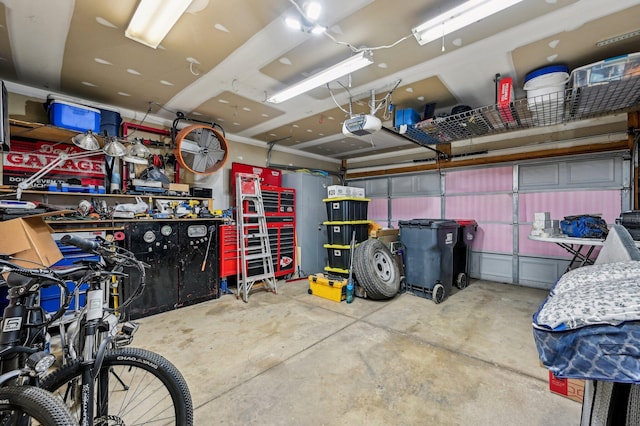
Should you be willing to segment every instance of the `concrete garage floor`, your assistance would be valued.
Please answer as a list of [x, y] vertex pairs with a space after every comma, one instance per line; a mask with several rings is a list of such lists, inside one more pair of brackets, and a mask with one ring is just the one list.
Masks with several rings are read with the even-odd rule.
[[308, 281], [280, 282], [277, 296], [257, 289], [246, 304], [233, 295], [138, 320], [141, 325], [132, 345], [158, 352], [174, 363], [186, 378], [194, 400], [196, 425], [228, 424], [311, 425], [578, 425], [580, 418], [580, 404], [549, 392], [547, 380], [547, 370], [540, 366], [531, 330], [531, 316], [545, 298], [546, 291], [476, 280], [438, 305], [429, 300], [404, 293], [389, 301], [355, 300], [353, 304], [338, 303], [307, 294]]

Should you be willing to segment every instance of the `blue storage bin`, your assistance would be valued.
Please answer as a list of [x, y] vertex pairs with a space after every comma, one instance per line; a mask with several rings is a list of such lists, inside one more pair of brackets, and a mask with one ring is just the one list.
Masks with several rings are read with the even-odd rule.
[[418, 112], [413, 109], [409, 108], [405, 109], [404, 118], [405, 123], [404, 124], [410, 125], [414, 125], [420, 121], [421, 120], [420, 115]]
[[53, 100], [49, 105], [49, 115], [50, 123], [56, 126], [81, 132], [89, 130], [99, 134], [100, 128], [100, 110], [81, 105], [59, 100]]
[[96, 261], [96, 262], [100, 260], [100, 256], [84, 252], [80, 248], [73, 246], [64, 245], [58, 241], [55, 241], [58, 247], [63, 256], [63, 258], [54, 264], [52, 267], [70, 266], [77, 262], [81, 260]]
[[[61, 295], [60, 288], [56, 285], [52, 285], [52, 286], [41, 288], [40, 293], [40, 306], [49, 313], [53, 314], [58, 311], [61, 305]], [[71, 311], [76, 309], [76, 307], [81, 308], [85, 306], [86, 302], [86, 292], [88, 289], [88, 283], [84, 283], [80, 285], [78, 297], [74, 297], [71, 301], [68, 310]], [[70, 293], [74, 291], [75, 287], [74, 283], [70, 281], [67, 282], [67, 287]]]
[[71, 266], [75, 263], [82, 260], [95, 261], [99, 261], [99, 256], [94, 256], [86, 254], [62, 254], [65, 256], [61, 260], [54, 264], [54, 266]]
[[403, 124], [404, 120], [404, 110], [402, 109], [396, 108], [395, 111], [394, 123], [394, 127], [399, 127]]
[[51, 192], [69, 192], [80, 193], [101, 194], [105, 194], [106, 190], [104, 186], [100, 185], [72, 185], [65, 183], [52, 183], [47, 186], [47, 190]]
[[403, 109], [396, 109], [395, 120], [395, 127], [400, 127], [398, 126], [404, 125], [413, 126], [421, 120], [419, 113], [413, 109], [409, 108]]

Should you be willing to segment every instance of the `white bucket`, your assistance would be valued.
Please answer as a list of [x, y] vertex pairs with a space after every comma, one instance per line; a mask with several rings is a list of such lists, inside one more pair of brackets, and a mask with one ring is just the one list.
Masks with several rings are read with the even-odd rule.
[[566, 72], [548, 72], [535, 77], [525, 82], [524, 88], [527, 92], [527, 101], [528, 109], [533, 113], [538, 125], [545, 125], [556, 124], [562, 121], [564, 108], [565, 86], [569, 79], [569, 74]]

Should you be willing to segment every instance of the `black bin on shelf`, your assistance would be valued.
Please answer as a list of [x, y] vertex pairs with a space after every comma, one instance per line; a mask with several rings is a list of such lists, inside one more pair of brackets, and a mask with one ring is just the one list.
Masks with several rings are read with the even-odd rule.
[[368, 206], [369, 199], [348, 197], [343, 197], [341, 198], [331, 198], [323, 199], [327, 210], [327, 216], [329, 221], [352, 221], [367, 220]]
[[471, 251], [471, 246], [477, 231], [477, 223], [475, 220], [467, 219], [456, 219], [455, 221], [459, 224], [457, 241], [453, 248], [453, 277], [456, 287], [460, 289], [464, 289], [468, 283], [470, 251]]
[[453, 279], [453, 248], [457, 243], [459, 223], [451, 220], [431, 219], [415, 219], [404, 221], [399, 221], [400, 235], [400, 242], [404, 249], [405, 282], [406, 290], [418, 296], [432, 299], [435, 303], [439, 303], [451, 294]]

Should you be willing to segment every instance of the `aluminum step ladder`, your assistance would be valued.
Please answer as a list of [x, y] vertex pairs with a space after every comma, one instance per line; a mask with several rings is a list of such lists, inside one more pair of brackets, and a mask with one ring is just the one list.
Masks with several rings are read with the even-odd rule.
[[277, 282], [275, 275], [263, 200], [260, 185], [260, 177], [254, 174], [244, 173], [236, 173], [236, 213], [239, 257], [236, 297], [247, 302], [250, 291], [256, 283], [261, 282], [266, 290], [277, 294]]

